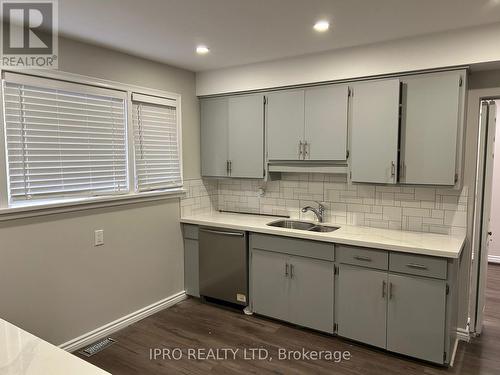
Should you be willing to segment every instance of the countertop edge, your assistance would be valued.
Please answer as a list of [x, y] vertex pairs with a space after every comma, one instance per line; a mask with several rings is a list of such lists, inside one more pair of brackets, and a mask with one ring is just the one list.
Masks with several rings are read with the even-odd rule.
[[333, 238], [323, 233], [300, 231], [291, 232], [277, 228], [266, 228], [230, 223], [223, 223], [210, 220], [206, 218], [198, 218], [189, 217], [185, 218], [180, 218], [180, 222], [184, 224], [203, 225], [219, 228], [223, 228], [248, 231], [258, 233], [318, 241], [327, 242], [343, 245], [348, 245], [365, 247], [405, 253], [424, 255], [453, 259], [458, 259], [464, 247], [466, 238], [464, 234], [460, 242], [460, 248], [457, 252], [441, 251], [437, 249], [427, 248], [419, 248], [417, 252], [413, 247], [373, 242], [363, 240], [359, 240], [338, 238]]

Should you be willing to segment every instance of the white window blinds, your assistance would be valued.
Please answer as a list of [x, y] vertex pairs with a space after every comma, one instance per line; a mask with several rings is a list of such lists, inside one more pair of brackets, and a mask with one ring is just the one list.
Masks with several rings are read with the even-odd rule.
[[143, 191], [169, 188], [182, 186], [182, 180], [179, 141], [179, 131], [177, 117], [176, 101], [143, 95], [134, 93], [132, 97], [133, 103], [133, 117], [136, 178], [136, 190]]
[[6, 73], [3, 84], [9, 191], [11, 201], [76, 195], [87, 196], [105, 194], [124, 193], [128, 191], [125, 110], [126, 94], [118, 91], [97, 88], [89, 86], [10, 73]]

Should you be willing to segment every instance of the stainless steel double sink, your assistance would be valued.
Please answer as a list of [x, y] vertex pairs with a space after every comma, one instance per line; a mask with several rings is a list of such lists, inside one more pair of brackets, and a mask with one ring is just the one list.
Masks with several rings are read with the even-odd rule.
[[294, 220], [281, 219], [281, 220], [274, 221], [267, 224], [268, 226], [300, 230], [315, 232], [331, 232], [340, 228], [338, 227], [330, 226], [312, 223], [310, 222]]

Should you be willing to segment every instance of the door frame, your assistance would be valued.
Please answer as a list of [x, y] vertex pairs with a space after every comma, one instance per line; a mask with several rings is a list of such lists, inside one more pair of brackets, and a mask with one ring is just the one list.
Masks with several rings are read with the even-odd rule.
[[480, 112], [483, 101], [496, 100], [500, 99], [500, 88], [496, 88], [472, 90], [469, 93], [468, 116], [468, 126], [475, 125], [478, 130], [477, 134], [476, 155], [474, 169], [473, 195], [469, 195], [472, 199], [472, 215], [468, 215], [471, 225], [468, 225], [468, 235], [471, 234], [471, 242], [469, 285], [470, 289], [468, 290], [469, 300], [469, 323], [467, 333], [479, 334], [482, 329], [477, 326], [478, 316], [478, 301], [483, 300], [485, 291], [483, 286], [486, 284], [480, 282], [480, 278], [486, 276], [486, 272], [481, 272], [480, 262], [482, 229], [481, 225], [482, 221], [482, 209], [484, 197], [484, 189], [485, 171], [482, 167], [486, 151], [487, 140], [487, 129], [480, 124]]

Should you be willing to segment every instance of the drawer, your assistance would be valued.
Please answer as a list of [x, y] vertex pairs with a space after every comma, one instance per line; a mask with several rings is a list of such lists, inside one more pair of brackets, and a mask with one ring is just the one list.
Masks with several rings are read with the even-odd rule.
[[183, 227], [183, 235], [185, 239], [199, 240], [198, 239], [199, 234], [198, 232], [199, 228], [198, 225], [184, 224]]
[[447, 260], [443, 258], [421, 255], [398, 253], [391, 252], [390, 257], [390, 271], [434, 278], [443, 279], [447, 279]]
[[330, 243], [310, 240], [299, 239], [287, 237], [268, 235], [264, 235], [252, 233], [250, 237], [250, 248], [255, 249], [264, 250], [305, 257], [313, 258], [330, 261], [334, 261], [334, 244]]
[[367, 248], [347, 246], [337, 245], [337, 260], [341, 263], [360, 266], [377, 269], [386, 270], [388, 269], [388, 252], [384, 250], [379, 250]]

